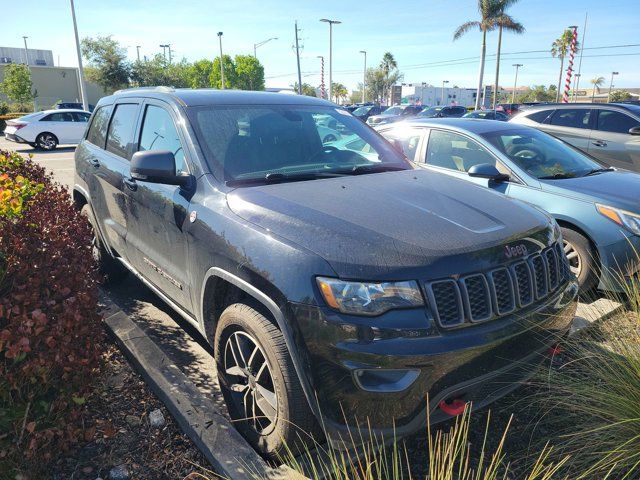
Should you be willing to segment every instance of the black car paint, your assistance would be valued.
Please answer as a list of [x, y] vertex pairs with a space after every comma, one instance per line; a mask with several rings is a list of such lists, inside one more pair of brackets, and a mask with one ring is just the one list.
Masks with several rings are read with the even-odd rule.
[[[117, 102], [163, 105], [173, 116], [185, 149], [187, 165], [194, 180], [193, 189], [135, 181], [130, 189], [129, 162], [83, 140], [77, 149], [75, 197], [90, 203], [100, 234], [109, 246], [152, 288], [205, 336], [211, 331], [214, 289], [219, 282], [228, 281], [265, 306], [282, 331], [313, 413], [326, 419], [330, 434], [344, 430], [343, 408], [362, 419], [370, 414], [374, 431], [388, 429], [393, 415], [400, 435], [421, 427], [426, 392], [433, 398], [458, 384], [538, 350], [531, 342], [535, 332], [542, 347], [566, 332], [575, 308], [575, 282], [567, 281], [556, 295], [534, 309], [462, 329], [443, 330], [434, 323], [428, 308], [390, 311], [376, 318], [339, 314], [323, 304], [314, 279], [319, 276], [364, 280], [428, 280], [488, 269], [505, 263], [504, 245], [524, 242], [534, 251], [554, 240], [548, 217], [533, 208], [444, 175], [418, 170], [239, 188], [228, 187], [210, 173], [185, 112], [187, 105], [253, 103], [331, 105], [316, 99], [268, 94], [183, 91], [173, 94], [150, 91], [143, 94], [132, 92], [103, 98], [97, 108]], [[361, 390], [354, 378], [354, 371], [361, 368], [418, 368], [420, 375], [410, 388], [398, 393], [372, 393]], [[512, 358], [500, 349], [512, 339], [516, 346]], [[138, 147], [131, 144], [129, 157]], [[142, 121], [139, 114], [137, 132]]]

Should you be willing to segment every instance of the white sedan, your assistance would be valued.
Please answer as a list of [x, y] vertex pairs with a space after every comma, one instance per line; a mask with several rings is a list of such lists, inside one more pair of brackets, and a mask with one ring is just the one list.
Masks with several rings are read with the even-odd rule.
[[26, 115], [17, 119], [7, 121], [7, 125], [4, 131], [5, 138], [10, 141], [28, 144], [35, 148], [46, 150], [53, 150], [59, 145], [78, 144], [83, 137], [91, 114], [83, 110], [71, 109], [59, 109], [39, 112]]

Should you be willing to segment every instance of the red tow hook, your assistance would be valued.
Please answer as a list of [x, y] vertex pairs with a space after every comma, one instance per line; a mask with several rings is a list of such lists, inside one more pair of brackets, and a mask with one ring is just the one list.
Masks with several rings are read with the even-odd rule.
[[556, 344], [552, 346], [547, 350], [547, 354], [550, 356], [555, 356], [564, 352], [564, 349], [558, 344]]
[[451, 416], [457, 416], [463, 413], [467, 403], [460, 399], [453, 399], [450, 404], [444, 400], [439, 403], [439, 407], [442, 411]]

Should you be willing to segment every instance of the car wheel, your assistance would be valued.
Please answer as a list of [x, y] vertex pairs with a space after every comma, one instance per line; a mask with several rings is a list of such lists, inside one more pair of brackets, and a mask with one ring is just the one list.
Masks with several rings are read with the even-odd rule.
[[599, 268], [597, 258], [588, 239], [576, 231], [572, 229], [561, 227], [564, 251], [568, 259], [571, 272], [577, 277], [581, 293], [586, 294], [596, 288], [599, 280]]
[[36, 139], [36, 143], [37, 147], [43, 150], [53, 150], [58, 146], [58, 140], [54, 134], [47, 132], [45, 132], [38, 135]]
[[128, 274], [128, 270], [116, 259], [111, 256], [104, 246], [97, 232], [94, 219], [89, 205], [85, 204], [80, 211], [81, 215], [87, 218], [92, 228], [93, 235], [92, 242], [92, 254], [99, 268], [101, 274], [103, 275], [105, 283], [117, 283], [123, 280]]
[[214, 350], [220, 384], [231, 418], [240, 432], [259, 453], [273, 460], [289, 451], [299, 451], [310, 440], [309, 433], [315, 431], [315, 419], [310, 410], [281, 331], [272, 322], [256, 309], [247, 304], [237, 303], [226, 308], [218, 321], [214, 343]]
[[334, 142], [337, 140], [335, 136], [332, 134], [327, 134], [323, 139], [323, 144]]

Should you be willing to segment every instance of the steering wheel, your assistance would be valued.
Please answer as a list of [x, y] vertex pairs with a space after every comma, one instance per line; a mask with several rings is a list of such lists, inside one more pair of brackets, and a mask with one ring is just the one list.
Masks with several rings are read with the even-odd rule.
[[514, 152], [511, 153], [512, 156], [521, 159], [526, 160], [532, 163], [541, 163], [545, 161], [545, 156], [539, 148], [529, 145], [527, 146], [523, 146], [520, 148], [516, 147]]
[[327, 155], [331, 154], [331, 153], [340, 151], [340, 149], [330, 145], [323, 145], [321, 149], [312, 155], [308, 158], [307, 162], [310, 162], [322, 154]]

